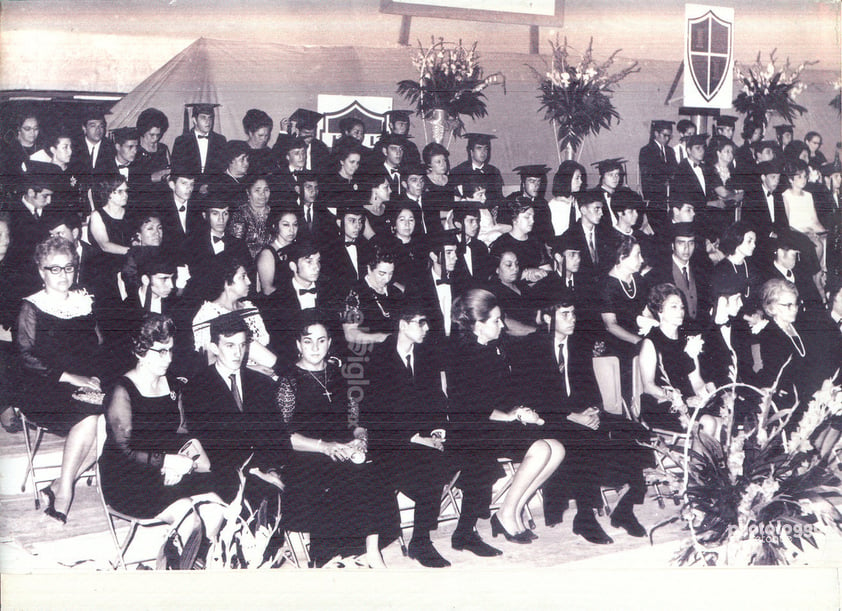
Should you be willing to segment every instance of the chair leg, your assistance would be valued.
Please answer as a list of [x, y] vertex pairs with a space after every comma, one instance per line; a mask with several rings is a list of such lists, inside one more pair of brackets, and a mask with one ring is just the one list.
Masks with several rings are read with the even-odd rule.
[[35, 425], [36, 433], [34, 445], [31, 440], [29, 428], [30, 422], [22, 412], [20, 412], [28, 463], [26, 472], [21, 487], [21, 492], [24, 492], [27, 484], [30, 483], [33, 493], [35, 507], [36, 511], [40, 509], [40, 501], [35, 474], [34, 459], [40, 445], [44, 431], [42, 427]]

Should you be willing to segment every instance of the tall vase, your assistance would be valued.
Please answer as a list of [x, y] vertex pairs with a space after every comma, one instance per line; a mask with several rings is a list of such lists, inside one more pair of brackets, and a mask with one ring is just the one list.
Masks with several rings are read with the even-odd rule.
[[454, 128], [454, 122], [445, 109], [438, 108], [431, 110], [425, 119], [431, 128], [431, 136], [433, 141], [439, 144], [443, 144], [445, 138], [451, 134]]

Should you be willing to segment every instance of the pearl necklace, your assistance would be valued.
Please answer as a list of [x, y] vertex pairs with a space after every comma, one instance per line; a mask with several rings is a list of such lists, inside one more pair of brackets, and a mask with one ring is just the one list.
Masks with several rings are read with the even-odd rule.
[[629, 299], [633, 299], [636, 297], [636, 293], [637, 289], [635, 280], [632, 274], [631, 279], [632, 292], [627, 291], [625, 285], [626, 283], [622, 280], [618, 278], [619, 281], [624, 293]]

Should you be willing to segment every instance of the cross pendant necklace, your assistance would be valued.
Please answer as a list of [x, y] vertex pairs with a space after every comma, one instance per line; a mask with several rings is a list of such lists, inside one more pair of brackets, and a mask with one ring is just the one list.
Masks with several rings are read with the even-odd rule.
[[312, 371], [308, 371], [313, 378], [324, 390], [323, 394], [328, 400], [328, 401], [332, 403], [332, 393], [328, 389], [326, 385], [327, 383], [327, 369], [325, 369], [325, 381], [323, 384], [318, 378]]

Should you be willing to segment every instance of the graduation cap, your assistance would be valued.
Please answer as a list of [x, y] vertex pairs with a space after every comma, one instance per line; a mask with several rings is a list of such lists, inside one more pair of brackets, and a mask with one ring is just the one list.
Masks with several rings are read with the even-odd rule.
[[53, 204], [48, 206], [42, 211], [41, 222], [42, 228], [51, 231], [60, 226], [64, 225], [70, 229], [81, 229], [81, 221], [76, 213], [66, 207], [62, 206], [57, 207]]
[[342, 133], [346, 133], [352, 129], [354, 125], [361, 124], [364, 126], [364, 122], [360, 119], [354, 116], [344, 116], [339, 121], [339, 128]]
[[596, 167], [600, 175], [603, 175], [608, 172], [615, 170], [622, 170], [626, 160], [621, 157], [619, 158], [610, 158], [595, 162], [590, 164], [592, 167]]
[[201, 114], [214, 115], [214, 109], [221, 105], [217, 103], [185, 103], [185, 109], [192, 109], [191, 114], [194, 118]]
[[384, 113], [384, 118], [388, 124], [393, 124], [398, 121], [410, 123], [410, 115], [411, 111], [405, 110], [391, 110]]
[[516, 167], [511, 171], [518, 173], [522, 178], [533, 177], [544, 177], [552, 169], [543, 164], [533, 164], [531, 165], [524, 165]]
[[576, 200], [579, 208], [598, 202], [603, 204], [604, 202], [601, 190], [590, 190], [592, 191], [577, 192], [575, 195]]
[[300, 129], [315, 129], [318, 123], [323, 117], [324, 115], [313, 110], [298, 108], [289, 117], [290, 122], [295, 122], [299, 130]]
[[823, 176], [828, 177], [835, 173], [842, 173], [842, 164], [838, 158], [833, 162], [822, 165], [820, 171]]
[[715, 119], [717, 126], [725, 126], [729, 127], [734, 128], [736, 124], [737, 118], [736, 116], [728, 115], [721, 115]]
[[137, 272], [139, 277], [146, 275], [151, 277], [156, 274], [165, 274], [172, 275], [177, 273], [177, 267], [174, 261], [169, 257], [157, 246], [149, 246], [140, 248], [137, 258]]
[[137, 129], [134, 127], [122, 127], [112, 131], [112, 138], [115, 143], [120, 144], [130, 140], [139, 140], [139, 135]]
[[696, 232], [694, 223], [688, 222], [680, 222], [678, 223], [672, 223], [670, 227], [670, 235], [673, 240], [677, 237], [696, 237], [697, 232]]
[[761, 140], [756, 142], [751, 145], [755, 152], [760, 152], [767, 148], [774, 149], [778, 147], [777, 141], [771, 140]]
[[312, 170], [308, 170], [304, 169], [295, 172], [295, 176], [299, 185], [303, 184], [305, 182], [319, 182], [319, 173]]
[[229, 194], [210, 192], [204, 195], [200, 195], [197, 202], [199, 207], [202, 211], [208, 211], [212, 209], [222, 210], [231, 207], [231, 205], [227, 198], [224, 196]]
[[771, 161], [764, 161], [757, 164], [756, 169], [758, 175], [779, 174], [783, 172], [783, 164], [778, 160], [773, 160]]
[[459, 200], [453, 203], [453, 208], [454, 221], [463, 222], [466, 216], [474, 216], [479, 218], [481, 209], [487, 208], [487, 205], [479, 201], [471, 200]]
[[490, 146], [492, 140], [498, 138], [495, 136], [490, 134], [478, 133], [467, 133], [462, 136], [467, 140], [467, 148], [470, 149], [477, 145]]
[[223, 150], [223, 159], [226, 166], [238, 157], [244, 154], [248, 155], [250, 153], [251, 149], [247, 142], [240, 140], [229, 140], [226, 144]]
[[412, 175], [419, 176], [426, 176], [427, 172], [426, 168], [422, 163], [408, 161], [406, 162], [402, 162], [399, 168], [399, 171], [402, 178], [405, 179]]
[[703, 146], [707, 145], [708, 134], [704, 133], [694, 135], [687, 138], [686, 146], [689, 148], [700, 145]]
[[581, 251], [581, 246], [572, 234], [572, 232], [566, 232], [561, 235], [554, 238], [551, 243], [551, 250], [553, 255], [558, 254], [562, 254], [567, 251]]
[[800, 251], [800, 247], [797, 240], [791, 231], [785, 230], [781, 230], [773, 241], [773, 247], [776, 249], [795, 251]]
[[793, 134], [794, 125], [788, 124], [783, 124], [781, 125], [776, 125], [774, 128], [777, 136], [780, 137], [785, 133]]
[[722, 296], [726, 297], [730, 297], [738, 294], [742, 295], [748, 286], [748, 280], [744, 275], [738, 274], [714, 274], [712, 281], [712, 293], [715, 300]]
[[319, 252], [318, 245], [314, 242], [307, 239], [297, 240], [294, 243], [288, 247], [287, 251], [290, 261], [297, 263], [300, 259], [311, 256]]
[[666, 129], [672, 130], [673, 126], [675, 122], [666, 120], [652, 120], [650, 124], [650, 131], [658, 131]]
[[438, 253], [446, 246], [458, 246], [458, 230], [454, 229], [450, 229], [441, 231], [427, 237], [426, 244], [428, 253]]
[[401, 136], [396, 134], [390, 133], [386, 133], [380, 138], [378, 145], [379, 148], [387, 147], [392, 145], [403, 146], [406, 142], [406, 136]]
[[280, 153], [282, 157], [286, 155], [290, 151], [296, 149], [307, 149], [307, 143], [303, 138], [297, 137], [294, 138], [285, 138], [281, 147]]
[[346, 215], [350, 214], [363, 216], [365, 215], [365, 211], [363, 207], [360, 203], [354, 202], [348, 202], [337, 207], [337, 219], [343, 219]]
[[642, 197], [636, 192], [631, 189], [625, 187], [616, 190], [611, 198], [612, 210], [617, 214], [630, 209], [642, 211], [644, 205]]

